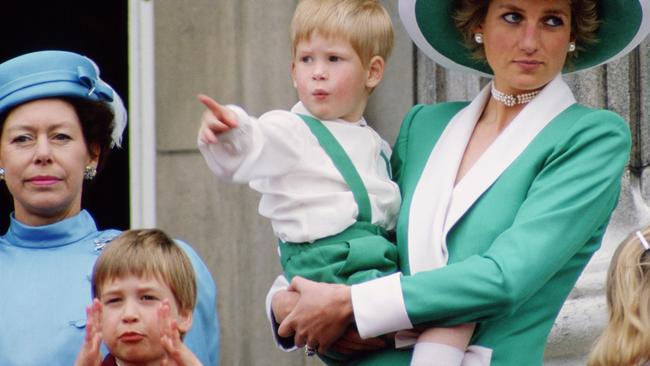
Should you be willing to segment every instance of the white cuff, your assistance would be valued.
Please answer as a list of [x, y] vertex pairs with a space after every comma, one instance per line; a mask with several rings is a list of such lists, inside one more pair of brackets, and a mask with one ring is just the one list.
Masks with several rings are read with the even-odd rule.
[[272, 300], [274, 296], [277, 292], [288, 289], [289, 283], [283, 275], [279, 275], [276, 279], [269, 290], [266, 297], [265, 303], [266, 307], [266, 311], [267, 317], [270, 323], [274, 341], [277, 347], [282, 350], [287, 352], [292, 351], [298, 349], [294, 345], [290, 345], [285, 342], [282, 342], [282, 338], [277, 334], [277, 330], [279, 326], [274, 317], [272, 313]]
[[408, 329], [413, 328], [408, 316], [403, 298], [400, 279], [401, 273], [394, 274], [351, 286], [351, 293], [353, 309], [356, 323], [360, 335], [363, 339], [376, 336], [403, 329]]
[[224, 180], [242, 183], [248, 183], [247, 177], [238, 177], [248, 156], [252, 154], [252, 150], [254, 146], [252, 126], [250, 119], [251, 119], [243, 109], [234, 105], [226, 105], [237, 117], [238, 126], [218, 135], [216, 143], [207, 144], [198, 138], [198, 147], [210, 169], [219, 177]]

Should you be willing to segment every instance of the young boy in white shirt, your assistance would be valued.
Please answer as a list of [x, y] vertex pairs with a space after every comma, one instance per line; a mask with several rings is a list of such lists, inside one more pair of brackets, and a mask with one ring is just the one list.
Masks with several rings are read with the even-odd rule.
[[[398, 271], [396, 246], [390, 241], [388, 233], [393, 230], [401, 201], [398, 185], [392, 181], [389, 160], [391, 152], [390, 146], [368, 125], [363, 116], [370, 94], [383, 78], [385, 65], [393, 46], [393, 31], [390, 16], [377, 0], [303, 0], [297, 5], [291, 25], [292, 56], [291, 75], [300, 101], [289, 111], [277, 110], [268, 112], [257, 118], [251, 117], [241, 108], [233, 105], [223, 106], [203, 94], [198, 98], [207, 108], [202, 117], [197, 144], [209, 167], [219, 178], [230, 182], [247, 183], [262, 195], [258, 213], [270, 219], [275, 235], [280, 239], [279, 250], [284, 273], [289, 280], [296, 275], [323, 282], [354, 284]], [[320, 356], [326, 361], [348, 359], [343, 355], [330, 352]], [[312, 356], [314, 345], [307, 345], [306, 352]]]

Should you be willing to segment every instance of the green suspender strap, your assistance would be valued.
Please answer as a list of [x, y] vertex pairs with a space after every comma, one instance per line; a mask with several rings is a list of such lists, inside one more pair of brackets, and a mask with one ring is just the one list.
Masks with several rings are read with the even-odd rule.
[[372, 214], [370, 202], [366, 188], [361, 178], [349, 157], [336, 139], [320, 120], [314, 118], [306, 115], [298, 114], [305, 122], [319, 142], [321, 146], [330, 158], [343, 177], [351, 190], [359, 209], [357, 221], [371, 223]]
[[310, 242], [302, 243], [295, 243], [279, 241], [280, 257], [285, 276], [290, 280], [297, 275], [320, 282], [354, 284], [397, 271], [397, 253], [396, 246], [388, 240], [388, 234], [384, 228], [371, 223], [372, 212], [367, 190], [351, 160], [336, 139], [321, 121], [307, 116], [299, 115], [305, 122], [348, 185], [358, 206], [358, 214], [355, 223], [339, 233]]

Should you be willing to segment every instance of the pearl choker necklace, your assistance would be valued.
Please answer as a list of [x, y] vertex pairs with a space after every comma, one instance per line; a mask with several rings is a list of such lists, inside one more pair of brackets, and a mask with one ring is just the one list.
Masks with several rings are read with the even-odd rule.
[[509, 107], [511, 107], [517, 104], [524, 104], [530, 102], [533, 98], [539, 94], [540, 90], [537, 90], [530, 92], [516, 95], [504, 93], [496, 89], [492, 81], [491, 88], [491, 93], [493, 98]]

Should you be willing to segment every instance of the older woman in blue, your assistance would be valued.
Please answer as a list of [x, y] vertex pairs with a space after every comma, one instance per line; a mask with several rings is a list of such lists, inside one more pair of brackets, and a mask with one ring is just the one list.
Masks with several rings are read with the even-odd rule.
[[[119, 232], [115, 230], [99, 231], [91, 215], [80, 207], [84, 180], [92, 180], [113, 146], [118, 145], [126, 122], [126, 112], [118, 95], [99, 78], [99, 71], [92, 61], [78, 54], [60, 51], [44, 51], [24, 55], [0, 64], [0, 179], [4, 180], [13, 198], [14, 208], [8, 232], [0, 238], [0, 320], [0, 366], [72, 365], [84, 338], [85, 308], [90, 298], [89, 276], [98, 254]], [[189, 245], [180, 243], [189, 256], [196, 271], [198, 286], [198, 302], [194, 314], [195, 324], [185, 338], [187, 344], [206, 366], [218, 363], [218, 321], [216, 317], [216, 290], [209, 271]]]

